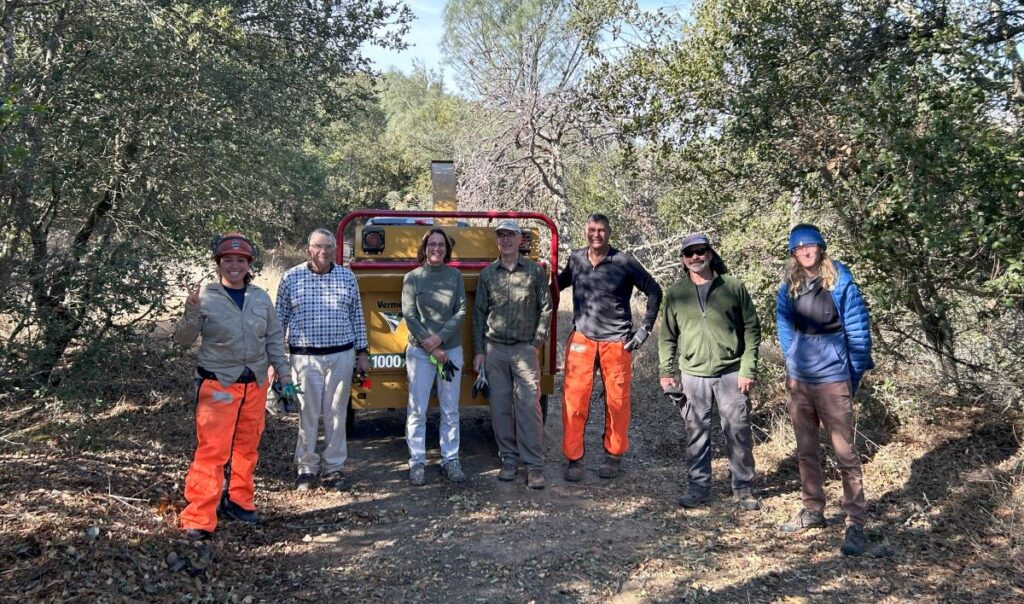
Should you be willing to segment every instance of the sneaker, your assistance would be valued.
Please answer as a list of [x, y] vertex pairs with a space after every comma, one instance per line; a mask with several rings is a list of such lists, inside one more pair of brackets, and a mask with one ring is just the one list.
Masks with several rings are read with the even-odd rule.
[[603, 479], [611, 479], [619, 476], [621, 459], [618, 457], [608, 455], [598, 470], [598, 476]]
[[185, 538], [190, 541], [202, 541], [212, 539], [212, 532], [195, 528], [185, 529], [184, 534]]
[[511, 481], [516, 478], [518, 471], [517, 462], [513, 460], [504, 460], [501, 469], [498, 474], [498, 479], [502, 481]]
[[679, 498], [677, 503], [682, 507], [692, 509], [705, 506], [710, 498], [709, 492], [691, 490]]
[[584, 469], [580, 460], [573, 461], [570, 461], [564, 475], [565, 480], [569, 482], [579, 482], [583, 480], [584, 476]]
[[323, 488], [341, 491], [347, 489], [347, 479], [343, 472], [339, 471], [325, 473], [321, 478], [321, 485]]
[[442, 472], [448, 479], [451, 483], [462, 483], [466, 481], [466, 476], [462, 468], [459, 460], [453, 460], [446, 463], [442, 467]]
[[753, 496], [752, 491], [748, 489], [735, 491], [733, 495], [738, 507], [742, 510], [747, 511], [755, 511], [761, 508], [761, 504], [759, 500]]
[[546, 485], [545, 477], [542, 469], [535, 468], [533, 469], [529, 469], [527, 473], [527, 486], [532, 489], [544, 489]]
[[801, 533], [812, 528], [823, 528], [827, 525], [822, 512], [812, 512], [803, 508], [791, 521], [780, 526], [779, 531], [785, 534], [796, 534]]
[[308, 473], [300, 473], [297, 478], [295, 487], [297, 491], [307, 491], [311, 489], [315, 482], [315, 475]]
[[249, 524], [256, 525], [260, 523], [260, 517], [255, 510], [247, 510], [225, 497], [222, 501], [218, 511], [223, 515], [238, 521]]
[[862, 554], [865, 550], [867, 542], [866, 536], [863, 527], [858, 525], [851, 525], [846, 528], [844, 541], [840, 549], [842, 554], [848, 556], [854, 556]]
[[425, 469], [424, 464], [420, 463], [411, 465], [409, 473], [409, 482], [414, 486], [421, 486], [425, 484]]

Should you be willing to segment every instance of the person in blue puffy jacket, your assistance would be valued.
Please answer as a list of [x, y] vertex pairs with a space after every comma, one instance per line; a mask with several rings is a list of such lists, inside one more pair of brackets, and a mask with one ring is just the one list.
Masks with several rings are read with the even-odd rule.
[[870, 326], [868, 309], [847, 267], [829, 258], [826, 242], [819, 229], [811, 224], [799, 224], [790, 231], [788, 246], [790, 258], [776, 301], [776, 315], [779, 340], [786, 362], [788, 401], [787, 409], [795, 430], [803, 507], [793, 519], [780, 527], [780, 532], [792, 534], [826, 526], [823, 512], [825, 505], [824, 482], [819, 455], [819, 424], [823, 424], [831, 439], [841, 476], [843, 489], [842, 507], [846, 515], [846, 534], [840, 551], [845, 555], [857, 555], [864, 551], [866, 544], [864, 530], [866, 501], [863, 490], [861, 466], [854, 439], [852, 399], [865, 372], [872, 368]]

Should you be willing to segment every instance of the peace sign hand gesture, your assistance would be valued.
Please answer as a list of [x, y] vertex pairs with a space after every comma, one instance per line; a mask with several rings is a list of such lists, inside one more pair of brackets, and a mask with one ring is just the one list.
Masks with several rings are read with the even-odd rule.
[[190, 311], [194, 312], [200, 310], [200, 292], [203, 280], [205, 280], [205, 276], [193, 286], [188, 284], [185, 285], [188, 292], [185, 301], [186, 311]]

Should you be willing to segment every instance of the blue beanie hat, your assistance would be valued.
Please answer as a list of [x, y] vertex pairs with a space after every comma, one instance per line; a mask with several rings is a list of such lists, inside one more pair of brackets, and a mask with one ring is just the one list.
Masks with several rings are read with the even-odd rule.
[[816, 226], [810, 224], [802, 223], [794, 226], [790, 233], [788, 243], [788, 249], [789, 253], [793, 253], [796, 248], [806, 245], [817, 244], [823, 249], [827, 248], [826, 242], [820, 231]]

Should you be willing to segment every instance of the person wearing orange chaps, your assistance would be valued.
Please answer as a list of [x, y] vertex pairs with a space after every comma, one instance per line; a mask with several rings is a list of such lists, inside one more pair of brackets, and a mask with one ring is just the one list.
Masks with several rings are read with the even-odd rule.
[[[196, 369], [197, 392], [195, 418], [197, 438], [196, 452], [185, 481], [185, 499], [189, 502], [178, 517], [187, 539], [196, 540], [210, 538], [217, 525], [218, 513], [253, 525], [260, 520], [255, 510], [253, 474], [258, 460], [257, 450], [263, 430], [268, 368], [272, 363], [285, 388], [285, 395], [294, 391], [284, 347], [283, 333], [267, 291], [251, 284], [250, 266], [258, 253], [254, 244], [239, 233], [230, 233], [214, 240], [212, 249], [220, 282], [190, 289], [185, 301], [185, 313], [175, 326], [174, 338], [180, 345], [189, 345], [201, 336]], [[226, 492], [224, 488], [225, 467], [230, 467]]]
[[[558, 289], [573, 288], [573, 330], [566, 347], [563, 411], [563, 453], [569, 462], [565, 474], [566, 481], [577, 482], [583, 479], [584, 433], [588, 418], [595, 368], [600, 368], [604, 384], [606, 403], [606, 421], [604, 435], [605, 460], [598, 470], [599, 477], [609, 479], [618, 476], [621, 456], [628, 450], [628, 430], [630, 418], [630, 392], [632, 352], [646, 340], [657, 317], [663, 290], [635, 258], [610, 246], [611, 229], [607, 215], [592, 214], [585, 223], [586, 246], [571, 253], [565, 267], [558, 275]], [[630, 300], [635, 287], [646, 295], [646, 310], [640, 326], [634, 330]]]
[[196, 408], [197, 449], [185, 482], [185, 498], [189, 503], [180, 516], [182, 526], [213, 532], [217, 523], [217, 509], [221, 498], [226, 466], [230, 460], [227, 500], [244, 510], [255, 511], [253, 475], [258, 458], [257, 449], [264, 427], [264, 406], [269, 380], [259, 385], [253, 376], [248, 381], [236, 382], [225, 387], [215, 378], [202, 379], [199, 384]]
[[609, 456], [621, 457], [628, 448], [628, 429], [630, 418], [630, 387], [632, 375], [632, 353], [625, 349], [625, 342], [602, 342], [589, 339], [581, 332], [575, 331], [570, 334], [567, 344], [564, 385], [563, 424], [565, 428], [562, 451], [568, 460], [580, 460], [584, 454], [583, 433], [588, 420], [595, 368], [600, 368], [605, 388], [606, 404], [604, 447]]

